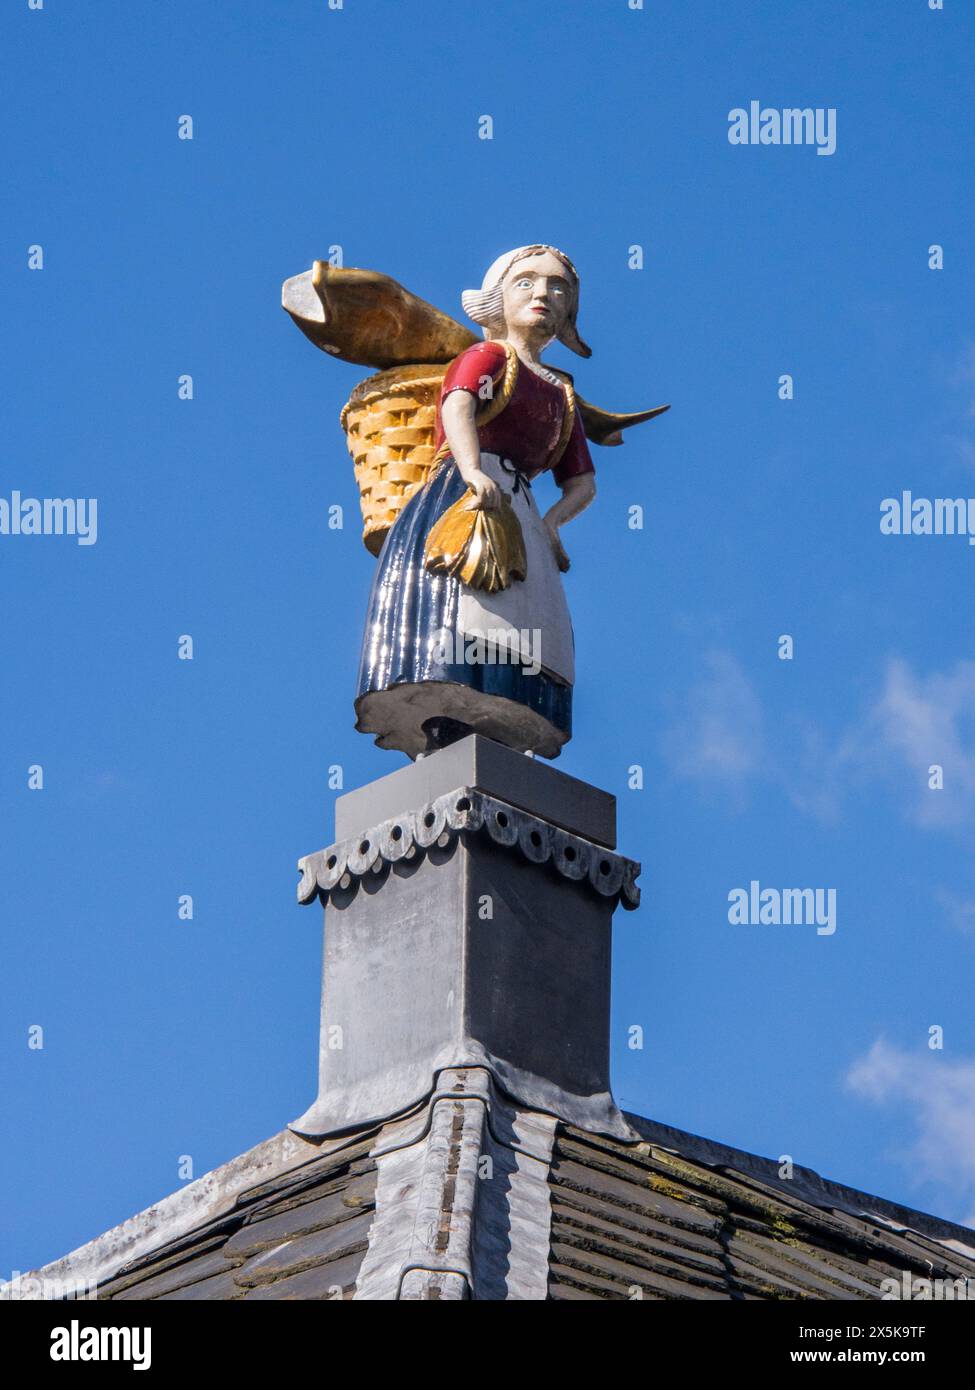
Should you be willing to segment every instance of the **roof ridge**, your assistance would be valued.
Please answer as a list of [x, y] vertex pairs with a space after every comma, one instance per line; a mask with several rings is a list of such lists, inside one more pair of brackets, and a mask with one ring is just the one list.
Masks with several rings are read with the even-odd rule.
[[814, 1169], [798, 1164], [793, 1165], [794, 1178], [781, 1178], [777, 1161], [691, 1133], [628, 1111], [623, 1111], [626, 1120], [648, 1142], [716, 1168], [739, 1167], [744, 1176], [762, 1177], [785, 1193], [795, 1190], [796, 1176], [800, 1179], [817, 1207], [824, 1204], [815, 1197], [831, 1197], [837, 1206], [851, 1214], [878, 1219], [951, 1248], [964, 1259], [975, 1260], [975, 1230], [905, 1205], [823, 1177]]

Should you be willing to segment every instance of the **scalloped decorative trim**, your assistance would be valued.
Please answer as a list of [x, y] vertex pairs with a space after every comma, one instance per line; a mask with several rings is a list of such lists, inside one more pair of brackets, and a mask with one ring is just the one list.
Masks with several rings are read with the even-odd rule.
[[334, 887], [344, 888], [401, 860], [414, 861], [434, 845], [444, 849], [463, 834], [486, 834], [495, 843], [540, 866], [546, 865], [563, 877], [578, 882], [632, 910], [640, 904], [640, 889], [636, 882], [641, 870], [640, 864], [557, 827], [544, 820], [475, 789], [461, 787], [417, 809], [385, 821], [361, 835], [330, 846], [297, 861], [301, 877], [297, 890], [298, 903], [306, 906], [318, 898], [324, 905]]

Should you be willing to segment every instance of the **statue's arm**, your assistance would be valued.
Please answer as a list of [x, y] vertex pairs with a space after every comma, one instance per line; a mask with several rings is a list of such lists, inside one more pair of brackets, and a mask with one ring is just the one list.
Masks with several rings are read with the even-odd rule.
[[564, 572], [569, 569], [570, 561], [562, 545], [559, 530], [560, 526], [576, 517], [591, 504], [596, 494], [595, 473], [588, 472], [569, 477], [560, 484], [562, 495], [545, 514], [544, 521], [549, 531], [559, 568]]
[[474, 396], [466, 390], [456, 389], [448, 393], [441, 406], [441, 418], [447, 444], [464, 481], [475, 493], [477, 507], [494, 511], [502, 504], [501, 489], [481, 468], [480, 444], [475, 421], [476, 402]]

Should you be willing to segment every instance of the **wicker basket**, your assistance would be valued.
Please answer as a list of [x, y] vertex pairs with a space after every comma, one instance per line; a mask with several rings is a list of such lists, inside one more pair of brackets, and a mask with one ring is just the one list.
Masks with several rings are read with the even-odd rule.
[[407, 501], [428, 478], [433, 461], [436, 403], [447, 364], [421, 364], [390, 369], [369, 377], [357, 386], [339, 416], [354, 463], [364, 525], [363, 542], [371, 553], [378, 556], [386, 533]]

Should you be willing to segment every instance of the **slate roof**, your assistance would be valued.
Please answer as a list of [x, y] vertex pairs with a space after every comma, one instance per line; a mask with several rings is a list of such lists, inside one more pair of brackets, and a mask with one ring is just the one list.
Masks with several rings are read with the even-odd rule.
[[[648, 1137], [635, 1148], [559, 1126], [550, 1176], [553, 1191], [549, 1297], [561, 1299], [623, 1298], [666, 1299], [730, 1300], [806, 1299], [825, 1300], [878, 1299], [885, 1276], [901, 1281], [904, 1270], [917, 1278], [975, 1276], [975, 1234], [824, 1181], [803, 1169], [791, 1179], [778, 1179], [775, 1164], [711, 1144], [707, 1162], [694, 1153], [701, 1141], [670, 1130], [668, 1148], [655, 1141], [659, 1128], [631, 1115], [626, 1117]], [[969, 1256], [945, 1243], [952, 1239], [966, 1242]]]
[[286, 1300], [351, 1297], [366, 1249], [375, 1211], [376, 1163], [369, 1155], [371, 1137], [352, 1137], [347, 1146], [242, 1194], [225, 1215], [127, 1264], [98, 1293], [102, 1299]]
[[500, 1094], [487, 1070], [471, 1067], [442, 1072], [434, 1095], [405, 1116], [316, 1145], [286, 1132], [40, 1272], [48, 1280], [97, 1275], [101, 1299], [535, 1299], [866, 1300], [880, 1298], [883, 1278], [975, 1279], [975, 1232], [825, 1180], [806, 1168], [781, 1179], [776, 1163], [629, 1114], [633, 1144], [586, 1132], [519, 1105]]

